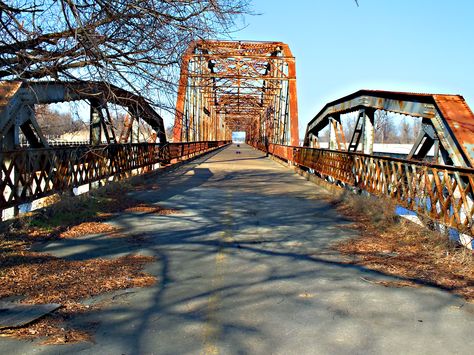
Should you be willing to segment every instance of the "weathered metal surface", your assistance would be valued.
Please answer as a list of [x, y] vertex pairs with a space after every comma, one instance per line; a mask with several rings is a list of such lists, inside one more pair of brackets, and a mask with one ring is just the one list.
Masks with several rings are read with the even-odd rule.
[[474, 166], [474, 115], [462, 96], [454, 95], [433, 95], [435, 103], [446, 123], [467, 157], [470, 161], [472, 166]]
[[223, 139], [230, 139], [232, 131], [246, 131], [248, 140], [257, 141], [267, 140], [271, 142], [286, 144], [298, 144], [298, 121], [295, 60], [288, 46], [280, 42], [205, 41], [196, 41], [191, 44], [183, 57], [177, 102], [173, 136], [175, 141], [185, 141]]
[[[113, 103], [125, 107], [133, 118], [141, 119], [150, 125], [157, 134], [160, 143], [166, 143], [166, 138], [164, 124], [162, 118], [143, 97], [104, 82], [48, 82], [44, 81], [32, 82], [1, 82], [0, 87], [0, 144], [4, 150], [14, 149], [19, 145], [18, 136], [21, 129], [30, 142], [31, 146], [48, 146], [44, 139], [34, 117], [32, 107], [37, 104], [45, 104], [83, 100], [89, 100], [94, 106], [96, 120], [95, 124], [98, 128], [93, 134], [101, 132], [100, 126], [106, 127], [110, 120], [107, 103]], [[103, 132], [111, 143], [115, 143], [114, 139], [110, 139], [109, 132], [104, 128]], [[94, 137], [95, 142], [101, 140]], [[114, 138], [112, 129], [110, 135]], [[38, 136], [41, 142], [36, 141]]]
[[312, 135], [317, 136], [322, 129], [329, 124], [329, 117], [363, 109], [382, 110], [417, 117], [423, 118], [425, 123], [430, 124], [433, 128], [436, 136], [431, 138], [431, 144], [438, 144], [445, 159], [440, 161], [457, 166], [468, 167], [474, 167], [474, 116], [461, 95], [452, 95], [422, 94], [370, 90], [361, 90], [352, 94], [329, 103], [308, 123], [304, 145], [308, 146]]
[[145, 172], [153, 169], [155, 164], [168, 164], [178, 159], [185, 159], [191, 156], [202, 153], [229, 143], [228, 141], [213, 141], [209, 142], [174, 143], [168, 144], [149, 144], [145, 143], [133, 144], [115, 144], [91, 147], [91, 146], [64, 147], [33, 149], [0, 152], [0, 210], [36, 200], [54, 193], [67, 191], [85, 184], [111, 178], [115, 180], [130, 176], [131, 172], [137, 169]]
[[1, 85], [0, 86], [0, 114], [5, 110], [12, 97], [13, 97], [21, 86], [22, 82], [6, 82]]
[[[474, 236], [474, 169], [431, 164], [414, 161], [332, 150], [278, 145], [270, 144], [268, 148], [269, 153], [305, 168], [312, 169], [319, 176], [337, 184], [346, 184], [369, 192], [373, 194], [386, 196], [391, 198], [407, 208], [420, 214]], [[266, 152], [266, 147], [260, 144], [255, 147]]]

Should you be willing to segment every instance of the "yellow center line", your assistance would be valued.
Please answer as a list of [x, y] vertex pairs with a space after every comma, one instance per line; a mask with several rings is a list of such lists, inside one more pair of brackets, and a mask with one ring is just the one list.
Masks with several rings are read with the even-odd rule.
[[[214, 292], [208, 297], [206, 320], [203, 331], [204, 342], [203, 350], [200, 354], [207, 355], [216, 355], [220, 353], [216, 343], [221, 333], [221, 327], [217, 318], [216, 315], [221, 298], [220, 292]], [[212, 289], [216, 290], [222, 286], [224, 278], [223, 271], [228, 252], [224, 246], [220, 245], [215, 256], [215, 269], [211, 284]], [[231, 204], [230, 203], [226, 205], [226, 209], [224, 213], [223, 221], [224, 229], [221, 234], [223, 241], [227, 243], [232, 241], [232, 219], [233, 213]], [[231, 201], [232, 196], [229, 192], [228, 196], [228, 200]]]

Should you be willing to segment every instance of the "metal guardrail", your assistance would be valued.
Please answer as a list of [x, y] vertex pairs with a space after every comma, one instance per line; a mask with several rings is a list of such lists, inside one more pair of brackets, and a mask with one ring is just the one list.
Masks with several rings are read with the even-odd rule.
[[7, 151], [0, 152], [0, 210], [26, 203], [60, 192], [71, 190], [76, 187], [110, 178], [117, 180], [130, 176], [132, 171], [139, 169], [141, 173], [153, 170], [156, 164], [169, 164], [178, 159], [185, 159], [231, 143], [227, 141], [207, 141], [201, 142], [154, 144], [141, 143], [133, 144], [115, 144], [96, 146], [56, 147]]
[[[48, 138], [48, 143], [49, 147], [62, 147], [79, 146], [84, 145], [89, 146], [91, 142], [87, 141], [72, 141], [74, 142], [66, 141], [61, 141], [49, 140]], [[19, 146], [21, 149], [30, 148], [35, 149], [33, 148], [32, 148], [29, 142], [25, 141], [21, 142]], [[108, 144], [106, 143], [108, 142], [104, 141], [100, 144]]]
[[[374, 156], [365, 154], [313, 148], [288, 146], [269, 144], [268, 152], [301, 167], [313, 170], [316, 174], [332, 183], [352, 186], [376, 195], [381, 195], [389, 197], [408, 209], [448, 226], [453, 227], [461, 232], [474, 235], [474, 169], [431, 164], [395, 158]], [[263, 144], [252, 144], [258, 149], [266, 151], [267, 149]]]

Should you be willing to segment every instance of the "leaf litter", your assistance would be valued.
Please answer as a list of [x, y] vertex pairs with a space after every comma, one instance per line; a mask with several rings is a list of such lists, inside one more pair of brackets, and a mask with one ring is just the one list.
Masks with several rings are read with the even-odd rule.
[[[97, 324], [89, 324], [86, 330], [73, 324], [73, 320], [79, 315], [90, 311], [100, 306], [87, 306], [80, 303], [84, 299], [115, 290], [150, 286], [157, 282], [155, 277], [143, 271], [145, 265], [156, 260], [152, 257], [140, 255], [129, 255], [114, 259], [104, 259], [100, 258], [76, 261], [59, 258], [43, 253], [31, 251], [32, 244], [36, 242], [79, 237], [92, 234], [102, 234], [112, 237], [121, 237], [121, 230], [103, 222], [123, 211], [167, 215], [179, 212], [173, 209], [142, 203], [132, 199], [125, 194], [132, 189], [125, 184], [117, 184], [76, 197], [63, 197], [61, 201], [44, 209], [28, 214], [9, 223], [2, 224], [0, 232], [0, 298], [22, 296], [21, 303], [33, 304], [56, 303], [63, 304], [60, 309], [23, 327], [0, 330], [0, 337], [13, 337], [25, 339], [43, 339], [42, 344], [60, 344], [93, 340], [93, 331]], [[133, 241], [141, 242], [145, 239], [134, 236]]]
[[422, 285], [431, 285], [461, 296], [469, 302], [474, 302], [474, 253], [469, 250], [450, 241], [448, 236], [396, 216], [393, 202], [380, 198], [371, 196], [367, 197], [348, 193], [344, 193], [338, 197], [328, 197], [329, 202], [333, 204], [340, 212], [352, 221], [351, 226], [356, 228], [360, 233], [359, 237], [347, 239], [335, 244], [334, 248], [343, 254], [354, 257], [351, 262], [399, 278], [397, 281], [366, 281], [387, 287], [414, 287]]

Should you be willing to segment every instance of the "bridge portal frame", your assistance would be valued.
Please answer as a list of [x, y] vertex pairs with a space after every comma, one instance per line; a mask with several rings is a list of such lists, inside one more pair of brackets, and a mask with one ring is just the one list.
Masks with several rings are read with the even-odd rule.
[[0, 83], [0, 151], [14, 150], [19, 147], [20, 130], [22, 131], [32, 148], [44, 148], [49, 146], [35, 118], [34, 105], [86, 100], [90, 102], [90, 145], [97, 145], [101, 143], [103, 135], [108, 143], [117, 143], [108, 109], [108, 103], [113, 103], [125, 107], [128, 111], [132, 120], [137, 122], [141, 119], [150, 125], [156, 133], [160, 143], [167, 143], [163, 119], [143, 97], [132, 93], [105, 82], [75, 81], [10, 81]]
[[[320, 131], [329, 125], [330, 129], [330, 135], [334, 141], [338, 135], [337, 129], [342, 129], [339, 115], [359, 110], [359, 115], [362, 122], [359, 136], [357, 123], [349, 144], [344, 143], [338, 144], [330, 141], [331, 149], [353, 152], [358, 150], [360, 137], [363, 140], [362, 152], [366, 154], [373, 154], [374, 116], [374, 111], [379, 110], [422, 118], [422, 128], [407, 159], [422, 160], [427, 159], [428, 152], [434, 145], [435, 151], [435, 163], [463, 167], [474, 167], [474, 115], [466, 103], [463, 97], [458, 95], [423, 94], [372, 90], [361, 90], [352, 94], [336, 100], [325, 105], [321, 111], [308, 123], [303, 146], [314, 146]], [[330, 124], [331, 120], [337, 121], [340, 127]]]
[[236, 41], [199, 40], [191, 43], [182, 59], [173, 135], [175, 141], [230, 139], [232, 131], [246, 131], [248, 141], [268, 141], [275, 143], [297, 145], [299, 141], [295, 59], [288, 45], [281, 42], [258, 42]]

